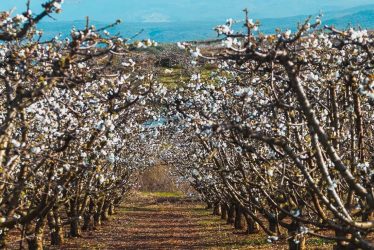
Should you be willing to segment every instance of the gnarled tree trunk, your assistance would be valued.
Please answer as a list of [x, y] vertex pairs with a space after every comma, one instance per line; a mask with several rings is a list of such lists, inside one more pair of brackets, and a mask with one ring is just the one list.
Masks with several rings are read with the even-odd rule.
[[296, 222], [297, 221], [292, 221], [292, 223], [288, 225], [287, 226], [287, 227], [289, 238], [288, 240], [289, 250], [305, 250], [306, 248], [306, 239], [304, 235], [299, 234], [300, 223]]
[[64, 235], [62, 222], [60, 216], [58, 207], [54, 207], [52, 211], [47, 215], [49, 230], [50, 228], [51, 245], [59, 246], [60, 245], [64, 242]]
[[109, 215], [108, 211], [110, 206], [109, 200], [108, 202], [107, 198], [104, 202], [104, 204], [102, 208], [101, 214], [100, 217], [101, 215], [101, 220], [104, 221], [110, 220], [109, 219]]
[[226, 220], [227, 219], [227, 215], [228, 207], [226, 203], [222, 203], [221, 206], [221, 218], [222, 220]]
[[93, 223], [92, 218], [95, 206], [94, 201], [91, 197], [89, 200], [88, 210], [87, 207], [83, 215], [83, 220], [84, 220], [82, 228], [83, 231], [88, 231], [93, 229]]
[[1, 231], [0, 236], [0, 249], [6, 249], [7, 247], [7, 235], [3, 228], [0, 228]]
[[[348, 241], [337, 241], [337, 243], [334, 247], [335, 250], [348, 250], [355, 249], [357, 248]], [[335, 236], [338, 238], [344, 238], [349, 239], [353, 236], [345, 232], [338, 230], [335, 231]]]
[[221, 213], [221, 207], [219, 203], [217, 202], [218, 203], [214, 203], [213, 208], [213, 215], [215, 215], [219, 216]]
[[243, 216], [243, 210], [241, 206], [239, 205], [235, 205], [235, 220], [234, 225], [235, 229], [244, 229]]
[[108, 214], [111, 216], [115, 214], [115, 207], [113, 203], [111, 203], [108, 210]]
[[247, 228], [247, 233], [250, 234], [254, 234], [259, 232], [259, 227], [258, 223], [251, 218], [248, 214], [244, 212], [245, 220], [246, 218]]
[[26, 233], [28, 248], [30, 250], [43, 250], [44, 246], [44, 232], [46, 221], [45, 223], [45, 218], [39, 218], [39, 219], [36, 223], [32, 223], [32, 222], [26, 226]]
[[103, 199], [99, 199], [99, 202], [98, 200], [96, 210], [95, 212], [93, 218], [94, 216], [94, 228], [96, 228], [102, 224], [101, 216], [103, 208], [104, 203]]
[[227, 220], [227, 224], [233, 224], [235, 220], [235, 208], [234, 204], [230, 204], [228, 207]]

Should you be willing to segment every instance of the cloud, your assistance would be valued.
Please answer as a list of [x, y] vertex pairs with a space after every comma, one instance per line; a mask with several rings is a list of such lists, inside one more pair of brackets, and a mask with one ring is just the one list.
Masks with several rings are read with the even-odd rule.
[[151, 12], [153, 13], [148, 13], [143, 15], [141, 19], [142, 19], [142, 22], [150, 23], [161, 22], [170, 22], [170, 17], [164, 14], [157, 12]]

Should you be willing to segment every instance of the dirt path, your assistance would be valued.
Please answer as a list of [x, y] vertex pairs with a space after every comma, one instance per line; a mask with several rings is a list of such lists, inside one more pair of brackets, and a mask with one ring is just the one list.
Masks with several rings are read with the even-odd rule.
[[[180, 197], [165, 197], [165, 194], [137, 194], [124, 205], [118, 209], [117, 214], [94, 232], [84, 233], [82, 238], [74, 239], [67, 239], [62, 249], [138, 249], [155, 250], [163, 249], [167, 250], [178, 249], [287, 249], [286, 243], [271, 244], [267, 243], [265, 235], [261, 234], [247, 235], [242, 232], [233, 230], [232, 226], [228, 225], [217, 216], [212, 216], [210, 211], [205, 209], [203, 204], [196, 202], [192, 202]], [[309, 249], [331, 249], [322, 242], [310, 240]]]
[[236, 232], [217, 217], [211, 216], [209, 211], [205, 210], [202, 204], [187, 201], [183, 198], [151, 196], [141, 196], [140, 198], [125, 205], [118, 210], [117, 214], [96, 231], [89, 233], [84, 233], [82, 238], [76, 239], [67, 239], [66, 243], [62, 249], [261, 249], [269, 249], [269, 245], [264, 240], [254, 239]]

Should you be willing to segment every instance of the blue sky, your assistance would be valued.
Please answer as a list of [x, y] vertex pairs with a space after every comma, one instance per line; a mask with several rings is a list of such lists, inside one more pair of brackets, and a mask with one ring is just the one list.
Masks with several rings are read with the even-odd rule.
[[[63, 13], [56, 17], [60, 20], [82, 20], [86, 16], [90, 16], [93, 20], [109, 22], [119, 18], [128, 22], [167, 22], [190, 21], [207, 21], [224, 20], [229, 17], [238, 18], [242, 18], [242, 9], [247, 7], [254, 18], [273, 17], [282, 17], [318, 13], [321, 9], [325, 12], [353, 7], [368, 4], [373, 4], [373, 0], [65, 0]], [[0, 10], [9, 9], [16, 6], [18, 11], [24, 10], [26, 0], [0, 0]], [[35, 10], [44, 1], [38, 0], [31, 0]]]

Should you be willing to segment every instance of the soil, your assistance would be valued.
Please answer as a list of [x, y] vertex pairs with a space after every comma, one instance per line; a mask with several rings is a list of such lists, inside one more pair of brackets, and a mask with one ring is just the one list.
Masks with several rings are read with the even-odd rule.
[[[163, 249], [169, 250], [174, 249], [287, 249], [286, 242], [279, 242], [272, 244], [266, 241], [267, 237], [262, 233], [249, 235], [242, 231], [234, 230], [232, 225], [228, 225], [217, 216], [213, 216], [210, 210], [205, 209], [205, 205], [200, 202], [178, 195], [173, 195], [161, 193], [133, 193], [126, 201], [123, 205], [116, 210], [116, 214], [111, 217], [109, 221], [105, 221], [102, 226], [91, 232], [83, 232], [82, 237], [76, 238], [66, 238], [64, 244], [59, 247], [46, 247], [46, 249], [136, 249], [158, 250]], [[331, 249], [331, 244], [321, 241], [315, 239], [311, 239], [308, 249]]]
[[119, 208], [116, 213], [109, 221], [93, 232], [83, 233], [82, 238], [70, 239], [66, 239], [66, 242], [61, 249], [145, 249], [149, 250], [168, 249], [273, 249], [270, 244], [266, 244], [266, 237], [253, 237], [246, 235], [239, 231], [234, 231], [231, 225], [227, 225], [217, 217], [211, 215], [211, 211], [206, 210], [203, 204], [180, 197], [162, 197], [149, 195], [136, 195], [137, 198], [131, 200]]

